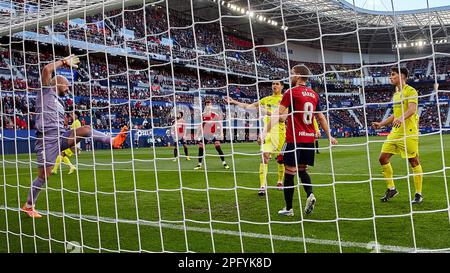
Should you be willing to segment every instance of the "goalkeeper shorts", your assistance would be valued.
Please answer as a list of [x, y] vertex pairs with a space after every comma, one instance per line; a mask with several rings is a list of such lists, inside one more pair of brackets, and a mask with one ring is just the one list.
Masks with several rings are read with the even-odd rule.
[[72, 132], [70, 130], [61, 133], [60, 135], [49, 133], [45, 134], [45, 142], [44, 139], [44, 134], [40, 132], [36, 133], [35, 151], [37, 156], [37, 163], [39, 167], [49, 167], [53, 166], [55, 162], [58, 155], [60, 155], [61, 151], [69, 148], [68, 142], [68, 138]]

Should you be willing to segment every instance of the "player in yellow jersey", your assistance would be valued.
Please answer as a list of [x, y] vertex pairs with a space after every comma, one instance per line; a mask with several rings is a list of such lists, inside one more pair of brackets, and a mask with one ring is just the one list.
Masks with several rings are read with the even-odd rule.
[[379, 159], [381, 165], [383, 170], [383, 174], [387, 182], [387, 189], [380, 201], [385, 202], [398, 195], [393, 179], [393, 170], [389, 159], [395, 154], [399, 154], [404, 158], [408, 158], [410, 164], [414, 175], [414, 183], [416, 192], [412, 204], [418, 204], [423, 201], [422, 190], [423, 171], [419, 159], [419, 117], [417, 113], [418, 103], [418, 92], [412, 87], [406, 84], [406, 80], [408, 76], [408, 70], [402, 66], [399, 71], [398, 67], [392, 67], [390, 79], [392, 84], [396, 86], [396, 91], [393, 96], [393, 114], [386, 119], [380, 122], [372, 122], [373, 128], [377, 129], [389, 124], [393, 124], [391, 131], [382, 147], [381, 153]]
[[[271, 154], [279, 154], [281, 151], [285, 141], [286, 133], [285, 123], [279, 123], [279, 126], [274, 127], [266, 138], [265, 143], [261, 146], [263, 154], [262, 161], [260, 164], [259, 176], [260, 184], [260, 188], [258, 192], [258, 196], [264, 196], [266, 192], [266, 180], [268, 169], [268, 162]], [[250, 104], [239, 102], [229, 97], [225, 98], [226, 102], [237, 105], [245, 109], [256, 109], [260, 108], [261, 112], [265, 114], [264, 119], [264, 127], [269, 123], [271, 113], [278, 108], [283, 95], [283, 82], [277, 80], [272, 82], [272, 89], [273, 95], [265, 97], [258, 101]], [[280, 190], [282, 189], [284, 177], [284, 164], [278, 161], [278, 178], [277, 185]]]
[[314, 115], [313, 122], [316, 134], [315, 136], [315, 138], [316, 136], [315, 143], [316, 154], [320, 154], [319, 149], [319, 142], [318, 140], [321, 136], [321, 134], [318, 123]]
[[[68, 148], [61, 152], [61, 153], [56, 159], [56, 161], [52, 171], [53, 174], [57, 174], [58, 169], [61, 162], [61, 160], [67, 165], [70, 167], [69, 173], [67, 174], [72, 174], [76, 169], [76, 168], [71, 162], [69, 158], [69, 157], [73, 155], [74, 151], [78, 153], [79, 150], [81, 150], [80, 146], [80, 142], [78, 144], [70, 148]], [[81, 123], [79, 120], [80, 112], [76, 111], [72, 113], [72, 119], [73, 121], [70, 127], [73, 131], [74, 130], [78, 128], [81, 127]]]

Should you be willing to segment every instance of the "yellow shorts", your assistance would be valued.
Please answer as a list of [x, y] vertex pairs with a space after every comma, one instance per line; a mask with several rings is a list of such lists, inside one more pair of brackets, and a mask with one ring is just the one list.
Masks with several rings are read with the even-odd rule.
[[284, 132], [282, 133], [268, 134], [266, 137], [264, 144], [262, 146], [262, 152], [267, 153], [280, 153], [282, 149], [285, 142], [285, 134]]
[[418, 156], [419, 152], [418, 139], [412, 138], [406, 138], [406, 154], [405, 151], [405, 140], [402, 139], [398, 140], [394, 139], [390, 140], [389, 139], [384, 142], [381, 152], [384, 153], [396, 154], [400, 154], [402, 158], [413, 158], [417, 156]]
[[72, 152], [71, 148], [68, 148], [63, 151], [67, 157], [69, 157], [73, 155], [73, 150]]

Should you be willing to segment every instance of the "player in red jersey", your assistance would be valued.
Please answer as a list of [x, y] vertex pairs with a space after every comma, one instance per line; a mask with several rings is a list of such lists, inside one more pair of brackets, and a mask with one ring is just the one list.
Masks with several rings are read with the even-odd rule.
[[[199, 164], [193, 169], [198, 170], [202, 168], [202, 164], [204, 153], [204, 143], [213, 142], [222, 162], [223, 167], [226, 169], [230, 168], [225, 161], [224, 154], [221, 148], [220, 138], [223, 139], [222, 121], [218, 114], [214, 113], [212, 110], [212, 104], [210, 100], [205, 100], [205, 110], [202, 114], [202, 122], [197, 131], [196, 139], [198, 140], [199, 152]], [[201, 135], [203, 131], [203, 137], [204, 141], [203, 143]]]
[[294, 176], [298, 173], [307, 195], [307, 199], [305, 207], [305, 214], [311, 213], [314, 208], [316, 201], [311, 184], [311, 179], [307, 171], [307, 167], [314, 165], [315, 148], [314, 143], [315, 142], [316, 130], [313, 123], [314, 114], [332, 145], [337, 144], [337, 141], [331, 135], [327, 121], [321, 110], [318, 94], [310, 88], [305, 85], [311, 74], [310, 70], [304, 65], [295, 65], [291, 71], [291, 84], [293, 87], [284, 94], [279, 107], [272, 115], [270, 122], [264, 131], [261, 138], [263, 140], [273, 126], [287, 118], [286, 135], [286, 142], [282, 152], [285, 166], [284, 193], [286, 203], [286, 207], [278, 212], [281, 215], [294, 216], [292, 205], [294, 190]]
[[179, 113], [173, 125], [172, 132], [174, 143], [174, 160], [172, 161], [176, 161], [178, 156], [178, 146], [179, 144], [183, 146], [184, 151], [186, 158], [186, 160], [190, 161], [190, 158], [188, 154], [188, 147], [186, 141], [186, 123], [183, 116], [184, 116], [183, 112], [179, 112]]

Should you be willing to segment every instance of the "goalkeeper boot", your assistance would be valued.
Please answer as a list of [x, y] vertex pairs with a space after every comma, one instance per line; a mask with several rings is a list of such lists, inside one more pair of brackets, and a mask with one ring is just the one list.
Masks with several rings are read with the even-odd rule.
[[171, 161], [176, 162], [177, 160], [177, 158], [175, 158]]
[[309, 214], [314, 210], [315, 202], [316, 204], [316, 199], [313, 193], [312, 192], [308, 198], [307, 198], [305, 207], [304, 212], [305, 210], [305, 214]]
[[225, 162], [223, 162], [223, 167], [226, 169], [230, 169], [229, 165]]
[[266, 192], [266, 190], [265, 186], [262, 186], [258, 191], [258, 196], [262, 197], [265, 196]]
[[189, 156], [187, 156], [186, 159], [188, 161], [190, 161], [191, 160]]
[[123, 126], [119, 134], [115, 137], [114, 138], [112, 142], [112, 145], [114, 149], [120, 149], [125, 141], [127, 137], [128, 132], [128, 128], [127, 126]]
[[56, 169], [52, 169], [51, 174], [57, 175], [56, 174], [58, 173]]
[[386, 202], [390, 199], [398, 195], [399, 193], [395, 188], [394, 189], [390, 190], [392, 189], [387, 189], [384, 196], [380, 199], [382, 202]]
[[415, 193], [414, 200], [413, 198], [412, 204], [419, 204], [423, 202], [423, 196], [419, 193]]
[[278, 211], [278, 214], [284, 216], [294, 216], [293, 210], [292, 208], [289, 210], [286, 209], [286, 208], [282, 208], [284, 209]]
[[194, 170], [198, 170], [202, 169], [202, 165], [200, 162], [194, 169]]
[[29, 217], [34, 218], [39, 218], [43, 217], [34, 209], [34, 206], [29, 206], [26, 204], [25, 203], [21, 209], [21, 211], [25, 212]]
[[75, 170], [76, 172], [76, 167], [71, 167], [68, 173], [69, 175], [73, 173]]

